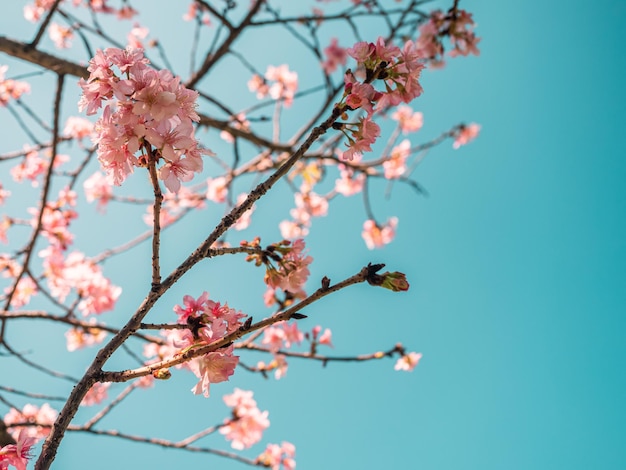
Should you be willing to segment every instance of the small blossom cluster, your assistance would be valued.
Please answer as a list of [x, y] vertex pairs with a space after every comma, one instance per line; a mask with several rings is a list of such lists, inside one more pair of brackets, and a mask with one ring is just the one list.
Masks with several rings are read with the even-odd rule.
[[30, 86], [28, 83], [5, 78], [5, 74], [9, 67], [5, 65], [0, 67], [0, 106], [6, 106], [11, 99], [17, 100], [25, 93], [30, 92]]
[[261, 251], [260, 246], [260, 238], [256, 237], [252, 242], [242, 241], [240, 246], [254, 250], [246, 259], [246, 261], [254, 261], [256, 266], [264, 265], [266, 269], [264, 280], [268, 287], [265, 297], [265, 305], [270, 306], [277, 302], [276, 289], [283, 290], [288, 300], [295, 298], [305, 298], [306, 294], [303, 288], [310, 274], [308, 266], [314, 259], [305, 253], [305, 242], [301, 238], [293, 242], [286, 240], [272, 244]]
[[397, 217], [391, 217], [384, 225], [380, 226], [374, 220], [370, 219], [364, 222], [362, 236], [367, 246], [371, 250], [376, 248], [380, 248], [392, 241], [395, 236], [398, 221]]
[[466, 56], [470, 54], [479, 55], [478, 44], [481, 39], [476, 37], [473, 31], [474, 25], [471, 14], [462, 9], [452, 9], [444, 14], [440, 9], [432, 12], [428, 21], [418, 28], [420, 34], [416, 43], [418, 51], [421, 57], [428, 60], [433, 67], [442, 67], [444, 63], [443, 56], [445, 52], [442, 39], [448, 36], [454, 49], [448, 53], [452, 57], [461, 55]]
[[322, 63], [322, 68], [326, 74], [330, 74], [336, 70], [339, 65], [345, 65], [347, 60], [347, 53], [345, 48], [339, 46], [337, 38], [332, 38], [330, 44], [324, 49], [324, 53], [326, 58]]
[[260, 441], [264, 430], [268, 428], [270, 424], [268, 417], [268, 411], [261, 412], [258, 408], [256, 402], [253, 398], [253, 392], [235, 388], [234, 392], [229, 395], [225, 395], [223, 399], [227, 406], [232, 407], [232, 418], [226, 419], [223, 426], [220, 429], [220, 433], [224, 435], [226, 440], [231, 441], [231, 445], [233, 449], [241, 450], [248, 448]]
[[108, 388], [110, 387], [110, 383], [102, 383], [96, 382], [88, 391], [83, 398], [81, 402], [81, 406], [92, 406], [100, 403], [105, 400], [108, 396]]
[[[186, 294], [183, 299], [183, 306], [177, 305], [173, 308], [178, 317], [178, 324], [186, 324], [189, 328], [181, 338], [183, 348], [193, 347], [199, 344], [209, 344], [222, 338], [238, 329], [242, 325], [241, 320], [245, 315], [225, 305], [210, 300], [207, 292], [203, 292], [201, 296], [196, 299]], [[208, 398], [211, 384], [227, 381], [234, 372], [239, 360], [239, 356], [234, 356], [233, 346], [209, 353], [194, 359], [189, 363], [189, 367], [200, 380], [192, 390], [194, 394], [203, 393]]]
[[[194, 173], [202, 171], [203, 166], [202, 155], [211, 153], [200, 147], [194, 135], [193, 121], [198, 121], [199, 117], [195, 110], [198, 93], [187, 88], [167, 70], [156, 71], [148, 66], [148, 61], [140, 49], [125, 49], [109, 48], [104, 51], [98, 50], [88, 68], [90, 75], [88, 80], [81, 79], [79, 83], [83, 91], [79, 104], [79, 110], [87, 109], [87, 115], [93, 115], [102, 107], [105, 100], [113, 102], [104, 106], [102, 115], [96, 124], [97, 136], [94, 140], [98, 147], [98, 157], [110, 181], [117, 185], [121, 184], [134, 168], [146, 166], [151, 159], [166, 162], [158, 169], [158, 176], [170, 191], [178, 192], [182, 181], [190, 181]], [[142, 153], [140, 157], [135, 157], [138, 151]]]
[[[358, 70], [365, 74], [365, 80], [361, 83], [351, 71], [346, 72], [344, 79], [344, 95], [345, 105], [352, 110], [363, 109], [367, 115], [361, 118], [357, 124], [335, 123], [334, 127], [343, 131], [348, 139], [347, 145], [348, 149], [341, 155], [344, 160], [352, 160], [361, 156], [363, 152], [372, 151], [371, 146], [380, 135], [380, 127], [371, 120], [375, 111], [381, 112], [391, 107], [410, 102], [422, 93], [419, 77], [424, 66], [420, 59], [414, 42], [408, 40], [401, 49], [391, 44], [387, 45], [383, 38], [378, 38], [377, 43], [358, 42], [346, 52], [357, 61]], [[371, 83], [381, 79], [385, 88], [384, 92], [377, 91]]]
[[310, 256], [306, 255], [305, 248], [305, 243], [303, 239], [299, 239], [290, 244], [285, 243], [276, 250], [282, 252], [282, 258], [278, 263], [278, 268], [269, 266], [266, 272], [265, 281], [269, 287], [275, 289], [279, 288], [286, 291], [296, 294], [303, 292], [303, 288], [310, 274], [308, 266], [314, 259]]
[[296, 72], [289, 70], [288, 65], [284, 64], [279, 66], [268, 66], [264, 78], [255, 73], [248, 83], [248, 87], [251, 92], [256, 92], [257, 99], [262, 99], [268, 95], [277, 100], [282, 100], [286, 107], [290, 107], [293, 101], [298, 85], [298, 76]]
[[[30, 180], [33, 187], [40, 185], [38, 180], [39, 176], [45, 175], [48, 169], [50, 162], [50, 151], [48, 148], [44, 153], [44, 158], [40, 157], [38, 151], [33, 149], [25, 148], [25, 156], [18, 165], [11, 168], [10, 172], [12, 177], [15, 182], [20, 183], [25, 180]], [[70, 159], [67, 155], [57, 154], [52, 167], [56, 168]]]
[[453, 148], [456, 149], [460, 148], [462, 146], [467, 144], [473, 140], [478, 136], [481, 126], [475, 123], [472, 123], [468, 125], [461, 125], [458, 129], [455, 135], [455, 139], [453, 143]]
[[[108, 0], [72, 0], [73, 7], [83, 4], [95, 13], [115, 14], [118, 19], [128, 19], [139, 13], [127, 4], [117, 9], [107, 4]], [[24, 6], [24, 18], [29, 21], [34, 23], [39, 21], [55, 4], [55, 0], [36, 0], [31, 4]]]
[[[3, 420], [7, 427], [8, 431], [17, 442], [22, 433], [27, 437], [35, 439], [45, 438], [49, 434], [51, 425], [55, 422], [58, 412], [51, 408], [49, 404], [45, 403], [40, 407], [30, 404], [26, 404], [21, 411], [13, 408], [4, 416]], [[23, 426], [12, 426], [19, 423], [30, 423], [33, 425]]]
[[[95, 327], [77, 327], [69, 329], [65, 334], [67, 344], [67, 348], [70, 352], [100, 343], [105, 339], [107, 333], [103, 330]], [[95, 320], [93, 317], [90, 322], [91, 324], [95, 324]]]
[[404, 354], [399, 358], [394, 367], [395, 371], [412, 371], [418, 364], [422, 357], [422, 353], [410, 352], [405, 354]]
[[328, 200], [323, 196], [318, 195], [313, 191], [309, 190], [295, 193], [295, 208], [290, 210], [290, 215], [294, 218], [291, 221], [287, 220], [283, 221], [279, 224], [279, 228], [283, 237], [291, 240], [305, 236], [309, 233], [309, 229], [312, 217], [317, 217], [326, 216], [328, 212]]
[[[83, 315], [99, 314], [113, 309], [117, 300], [121, 294], [121, 287], [113, 285], [108, 278], [104, 277], [99, 266], [87, 258], [82, 252], [75, 251], [65, 256], [57, 246], [52, 245], [38, 253], [43, 259], [43, 265], [51, 294], [62, 303], [73, 288], [78, 293], [80, 300], [77, 307]], [[100, 334], [91, 339], [83, 339], [89, 344], [92, 340], [96, 342]]]
[[295, 470], [296, 466], [295, 457], [295, 446], [289, 442], [283, 441], [281, 445], [275, 444], [268, 444], [264, 452], [257, 457], [257, 463], [273, 470], [280, 470], [281, 466], [285, 470]]

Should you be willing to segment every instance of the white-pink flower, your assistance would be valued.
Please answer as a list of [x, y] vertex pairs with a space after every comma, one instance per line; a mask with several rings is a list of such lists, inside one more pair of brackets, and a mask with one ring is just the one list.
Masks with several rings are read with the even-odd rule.
[[475, 123], [470, 124], [461, 126], [456, 136], [453, 144], [453, 148], [457, 149], [473, 140], [478, 136], [481, 126]]
[[421, 353], [411, 352], [404, 355], [398, 359], [394, 367], [395, 370], [411, 371], [417, 366], [419, 362], [422, 357]]
[[362, 236], [366, 244], [369, 249], [379, 248], [391, 242], [395, 236], [395, 233], [398, 221], [397, 217], [392, 217], [382, 226], [377, 225], [376, 221], [369, 219], [364, 223], [363, 228]]

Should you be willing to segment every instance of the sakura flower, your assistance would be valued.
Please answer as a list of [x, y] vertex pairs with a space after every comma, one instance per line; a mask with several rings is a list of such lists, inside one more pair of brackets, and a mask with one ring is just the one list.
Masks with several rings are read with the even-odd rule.
[[92, 406], [100, 403], [107, 398], [108, 394], [107, 392], [110, 385], [110, 383], [102, 383], [96, 382], [89, 390], [86, 394], [81, 402], [81, 406]]
[[478, 136], [481, 126], [475, 123], [470, 124], [461, 126], [456, 136], [453, 146], [454, 149], [458, 149], [462, 146], [467, 144], [473, 140]]
[[78, 117], [71, 116], [67, 119], [63, 134], [64, 136], [70, 138], [78, 140], [82, 140], [83, 138], [92, 136], [94, 131], [94, 124], [86, 119]]
[[380, 127], [368, 117], [360, 118], [360, 122], [354, 125], [357, 129], [350, 130], [351, 135], [348, 139], [348, 143], [346, 145], [349, 147], [347, 151], [343, 152], [341, 158], [345, 160], [352, 160], [361, 156], [363, 152], [372, 151], [371, 146], [376, 140], [380, 134]]
[[335, 191], [345, 196], [350, 196], [358, 193], [362, 191], [365, 182], [366, 176], [364, 173], [359, 173], [355, 175], [353, 170], [340, 165], [340, 178], [335, 181]]
[[410, 141], [406, 139], [393, 148], [389, 157], [383, 163], [384, 174], [385, 178], [390, 179], [400, 178], [407, 170], [406, 161], [410, 154]]
[[11, 195], [11, 191], [4, 189], [2, 184], [0, 182], [0, 205], [4, 204], [5, 200]]
[[[91, 328], [73, 327], [65, 333], [65, 335], [67, 342], [67, 348], [70, 352], [89, 346], [101, 343], [107, 335], [105, 331], [95, 327]], [[95, 323], [95, 319], [91, 319], [90, 323]]]
[[[19, 440], [19, 436], [24, 433], [26, 437], [37, 439], [46, 437], [50, 431], [50, 427], [56, 419], [57, 413], [47, 402], [40, 407], [30, 404], [25, 405], [20, 412], [13, 407], [4, 417], [3, 420], [6, 425], [8, 430], [15, 440]], [[19, 426], [11, 426], [18, 423], [30, 423], [39, 425]]]
[[392, 115], [392, 118], [397, 121], [401, 129], [404, 134], [417, 131], [422, 128], [423, 122], [423, 114], [420, 112], [414, 112], [409, 106], [405, 105], [400, 105], [397, 109]]
[[208, 200], [218, 203], [222, 203], [226, 201], [226, 197], [228, 192], [228, 187], [227, 183], [226, 178], [222, 177], [216, 178], [209, 178], [207, 181], [207, 191], [206, 196]]
[[56, 23], [51, 23], [48, 29], [51, 40], [52, 40], [57, 48], [62, 49], [71, 47], [71, 41], [74, 35], [71, 28], [64, 27]]
[[293, 470], [297, 467], [294, 459], [295, 455], [295, 446], [289, 442], [283, 441], [280, 446], [276, 444], [268, 444], [264, 452], [260, 455], [256, 459], [259, 464], [269, 468], [272, 470], [280, 470], [281, 464], [284, 470]]
[[309, 231], [307, 227], [303, 226], [302, 224], [295, 221], [284, 220], [279, 223], [279, 229], [282, 237], [286, 239], [291, 240], [304, 237], [304, 236], [308, 235]]
[[364, 223], [363, 228], [362, 236], [368, 248], [371, 250], [375, 248], [379, 248], [391, 242], [395, 236], [395, 232], [398, 221], [397, 217], [392, 217], [381, 227], [373, 220], [368, 220]]
[[0, 106], [6, 106], [10, 99], [18, 99], [25, 93], [30, 93], [30, 86], [27, 82], [22, 82], [10, 79], [5, 79], [5, 74], [8, 69], [8, 66], [0, 66]]
[[83, 183], [83, 187], [87, 201], [90, 202], [96, 201], [98, 202], [97, 206], [99, 210], [103, 211], [109, 201], [113, 196], [111, 184], [105, 176], [101, 172], [96, 172]]
[[271, 97], [277, 100], [282, 99], [286, 107], [291, 106], [298, 84], [298, 78], [297, 73], [289, 70], [287, 65], [281, 65], [277, 67], [269, 65], [265, 75], [266, 80], [275, 81], [269, 88], [269, 93]]
[[333, 347], [331, 340], [332, 334], [331, 330], [327, 328], [324, 331], [320, 336], [319, 334], [322, 330], [322, 326], [316, 325], [312, 330], [312, 336], [314, 341], [318, 344], [325, 345]]
[[234, 372], [239, 360], [239, 356], [233, 356], [233, 345], [220, 351], [211, 352], [203, 356], [193, 359], [189, 364], [192, 371], [201, 380], [192, 389], [193, 394], [198, 394], [203, 393], [205, 397], [209, 397], [209, 390], [211, 384], [227, 381]]
[[261, 440], [263, 431], [269, 427], [268, 412], [266, 411], [261, 412], [257, 407], [255, 402], [252, 398], [252, 392], [247, 392], [236, 389], [234, 395], [225, 395], [224, 400], [228, 406], [233, 407], [233, 418], [225, 420], [225, 424], [220, 429], [220, 433], [224, 435], [227, 440], [232, 441], [231, 446], [237, 450], [242, 450], [250, 447]]
[[419, 362], [422, 357], [421, 353], [411, 352], [404, 355], [398, 359], [394, 367], [395, 370], [400, 371], [400, 370], [407, 371], [411, 371], [417, 366]]
[[5, 470], [10, 464], [18, 470], [26, 470], [28, 461], [31, 457], [31, 449], [37, 439], [28, 436], [28, 434], [23, 428], [18, 437], [16, 444], [9, 444], [1, 448], [0, 449], [0, 469]]
[[127, 36], [128, 46], [137, 49], [145, 49], [144, 45], [142, 41], [147, 37], [149, 33], [149, 29], [147, 27], [143, 27], [139, 24], [135, 23], [133, 27]]
[[[28, 276], [23, 276], [17, 284], [16, 288], [11, 301], [11, 306], [18, 308], [22, 307], [27, 304], [28, 304], [32, 296], [36, 294], [38, 291], [37, 287], [34, 281]], [[9, 286], [4, 289], [4, 292], [8, 294], [13, 288]]]
[[330, 74], [336, 70], [339, 65], [345, 65], [347, 58], [347, 53], [345, 49], [339, 46], [337, 38], [332, 38], [330, 44], [324, 49], [324, 53], [327, 58], [322, 62], [322, 66], [326, 74]]

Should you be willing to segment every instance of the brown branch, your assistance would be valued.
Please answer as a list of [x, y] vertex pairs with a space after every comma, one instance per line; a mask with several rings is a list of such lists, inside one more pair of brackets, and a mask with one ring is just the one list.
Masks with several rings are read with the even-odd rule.
[[238, 339], [250, 333], [264, 328], [281, 321], [289, 319], [305, 307], [325, 296], [349, 286], [366, 281], [368, 277], [368, 270], [366, 266], [357, 274], [334, 285], [320, 288], [311, 295], [297, 304], [285, 310], [252, 325], [246, 329], [241, 328], [210, 344], [188, 350], [172, 358], [154, 363], [144, 367], [120, 372], [103, 371], [95, 378], [101, 382], [123, 382], [135, 378], [151, 374], [155, 371], [187, 362], [192, 359], [227, 346]]
[[56, 0], [50, 8], [35, 37], [29, 45], [30, 48], [36, 48], [46, 29], [51, 19], [61, 0]]
[[159, 287], [161, 281], [160, 268], [160, 237], [161, 229], [160, 216], [163, 197], [156, 171], [156, 165], [157, 153], [150, 146], [147, 148], [148, 168], [151, 182], [152, 182], [154, 194], [153, 215], [152, 259], [152, 289], [156, 291]]
[[266, 0], [256, 0], [241, 23], [237, 27], [233, 27], [227, 22], [222, 23], [229, 28], [229, 35], [214, 54], [207, 54], [201, 66], [190, 78], [185, 85], [190, 88], [192, 88], [203, 78], [213, 65], [219, 61], [229, 50], [231, 46], [244, 30], [250, 23], [264, 2]]
[[35, 49], [24, 43], [10, 39], [4, 36], [0, 36], [0, 51], [12, 56], [43, 67], [61, 75], [70, 75], [83, 78], [88, 78], [89, 74], [86, 67]]
[[116, 430], [97, 430], [76, 426], [69, 426], [67, 431], [78, 432], [83, 432], [96, 435], [116, 437], [136, 442], [141, 442], [167, 448], [180, 449], [195, 452], [212, 454], [231, 459], [246, 464], [254, 466], [263, 466], [254, 460], [246, 458], [237, 454], [225, 451], [203, 447], [198, 447], [186, 445], [182, 445], [179, 443], [157, 438], [149, 438], [123, 433]]
[[[58, 144], [59, 125], [61, 100], [64, 80], [64, 75], [60, 74], [58, 76], [53, 111], [53, 128], [52, 153], [48, 166], [40, 199], [40, 205], [36, 224], [29, 241], [25, 250], [25, 258], [22, 264], [20, 271], [16, 277], [9, 293], [6, 298], [3, 310], [7, 310], [11, 307], [11, 302], [17, 290], [18, 284], [28, 269], [29, 262], [33, 252], [35, 244], [43, 226], [43, 215], [46, 208], [48, 198], [51, 187], [51, 182]], [[6, 326], [4, 319], [0, 327], [0, 344], [4, 342], [4, 337]]]
[[397, 353], [401, 354], [405, 351], [403, 346], [399, 344], [386, 351], [379, 351], [372, 353], [353, 356], [326, 356], [315, 354], [301, 352], [280, 350], [275, 351], [255, 344], [247, 344], [239, 346], [235, 343], [234, 348], [246, 349], [282, 355], [288, 357], [292, 357], [319, 361], [324, 363], [324, 365], [329, 362], [359, 362], [380, 359], [387, 357], [393, 357], [393, 355]]

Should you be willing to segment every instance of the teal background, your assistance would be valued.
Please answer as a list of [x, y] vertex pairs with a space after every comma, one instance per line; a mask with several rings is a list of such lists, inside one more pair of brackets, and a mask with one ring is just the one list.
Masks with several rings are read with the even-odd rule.
[[[449, 141], [429, 152], [414, 174], [430, 195], [424, 199], [402, 185], [394, 187], [390, 200], [383, 200], [385, 184], [373, 185], [374, 211], [381, 221], [394, 214], [401, 219], [395, 243], [371, 253], [359, 238], [365, 215], [359, 197], [336, 201], [328, 217], [316, 220], [307, 244], [314, 259], [310, 290], [324, 274], [337, 281], [354, 273], [368, 262], [385, 262], [390, 269], [407, 273], [412, 289], [402, 295], [358, 285], [310, 306], [302, 330], [320, 324], [333, 330], [334, 355], [360, 354], [391, 348], [397, 341], [425, 356], [412, 374], [393, 371], [394, 361], [321, 365], [291, 359], [287, 377], [277, 383], [240, 370], [228, 382], [213, 386], [210, 400], [188, 393], [196, 378], [184, 372], [128, 399], [100, 427], [177, 440], [221, 421], [228, 413], [220, 398], [235, 387], [254, 389], [259, 408], [270, 411], [271, 424], [262, 443], [244, 454], [254, 457], [270, 442], [290, 441], [296, 445], [298, 468], [543, 469], [626, 468], [624, 341], [625, 282], [624, 163], [625, 60], [621, 41], [626, 5], [623, 1], [573, 2], [531, 2], [461, 1], [461, 6], [475, 14], [481, 56], [448, 60], [446, 69], [424, 73], [424, 95], [411, 105], [424, 113], [425, 126], [411, 141], [423, 143], [460, 122], [477, 122], [483, 127], [477, 140], [455, 152]], [[228, 470], [245, 467], [221, 458], [68, 433], [53, 468], [215, 467]], [[187, 293], [198, 296], [203, 290], [258, 319], [267, 314], [258, 299], [263, 290], [261, 273], [235, 257], [203, 263], [157, 304], [153, 321], [171, 318], [171, 308]], [[35, 330], [32, 321], [9, 324], [26, 350], [36, 341], [47, 348], [33, 349], [31, 358], [76, 376], [80, 375], [94, 351], [65, 354], [64, 328], [48, 323]], [[143, 15], [138, 19], [172, 51], [170, 59], [186, 77], [188, 55], [181, 17], [188, 2], [133, 2]], [[116, 257], [105, 264], [105, 273], [125, 289], [118, 308], [102, 318], [120, 326], [148, 291], [148, 245], [139, 248], [133, 258]], [[142, 208], [109, 208], [107, 222], [94, 233], [95, 215], [76, 222], [77, 247], [90, 255], [143, 230]], [[221, 208], [211, 208], [189, 218], [187, 228], [173, 229], [164, 235], [165, 272], [174, 267], [206, 234], [221, 214]], [[299, 73], [301, 84], [314, 83], [316, 76], [295, 45], [269, 33], [263, 44], [242, 41], [242, 50], [252, 54], [257, 64], [289, 62]], [[252, 228], [241, 235], [250, 240], [257, 232], [267, 242], [280, 238], [276, 223], [286, 217], [293, 200], [284, 184], [257, 205]], [[1, 385], [66, 396], [72, 385], [18, 369], [13, 360], [0, 359]], [[21, 19], [22, 1], [4, 4], [0, 33], [21, 40], [31, 39], [33, 27]], [[234, 70], [212, 78], [235, 103], [249, 99], [245, 84], [250, 74]], [[2, 152], [18, 149], [26, 138], [13, 128], [8, 113], [2, 110]], [[21, 207], [39, 192], [26, 185], [5, 208]], [[51, 95], [25, 101], [49, 117]], [[218, 152], [224, 148], [214, 131], [203, 135], [203, 142]], [[198, 444], [228, 450], [221, 435], [213, 435]], [[29, 69], [4, 55], [0, 61], [10, 65], [8, 77]], [[115, 355], [109, 367], [125, 368], [133, 363], [123, 353]], [[52, 75], [32, 79], [33, 86], [54, 87]], [[65, 117], [78, 114], [68, 90]], [[130, 188], [147, 191], [145, 181], [135, 174]], [[93, 409], [80, 411], [77, 423], [90, 418]], [[85, 58], [75, 39], [74, 59]], [[8, 184], [8, 166], [3, 163], [2, 182]], [[124, 35], [130, 24], [117, 26]], [[45, 49], [55, 51], [47, 39]]]

